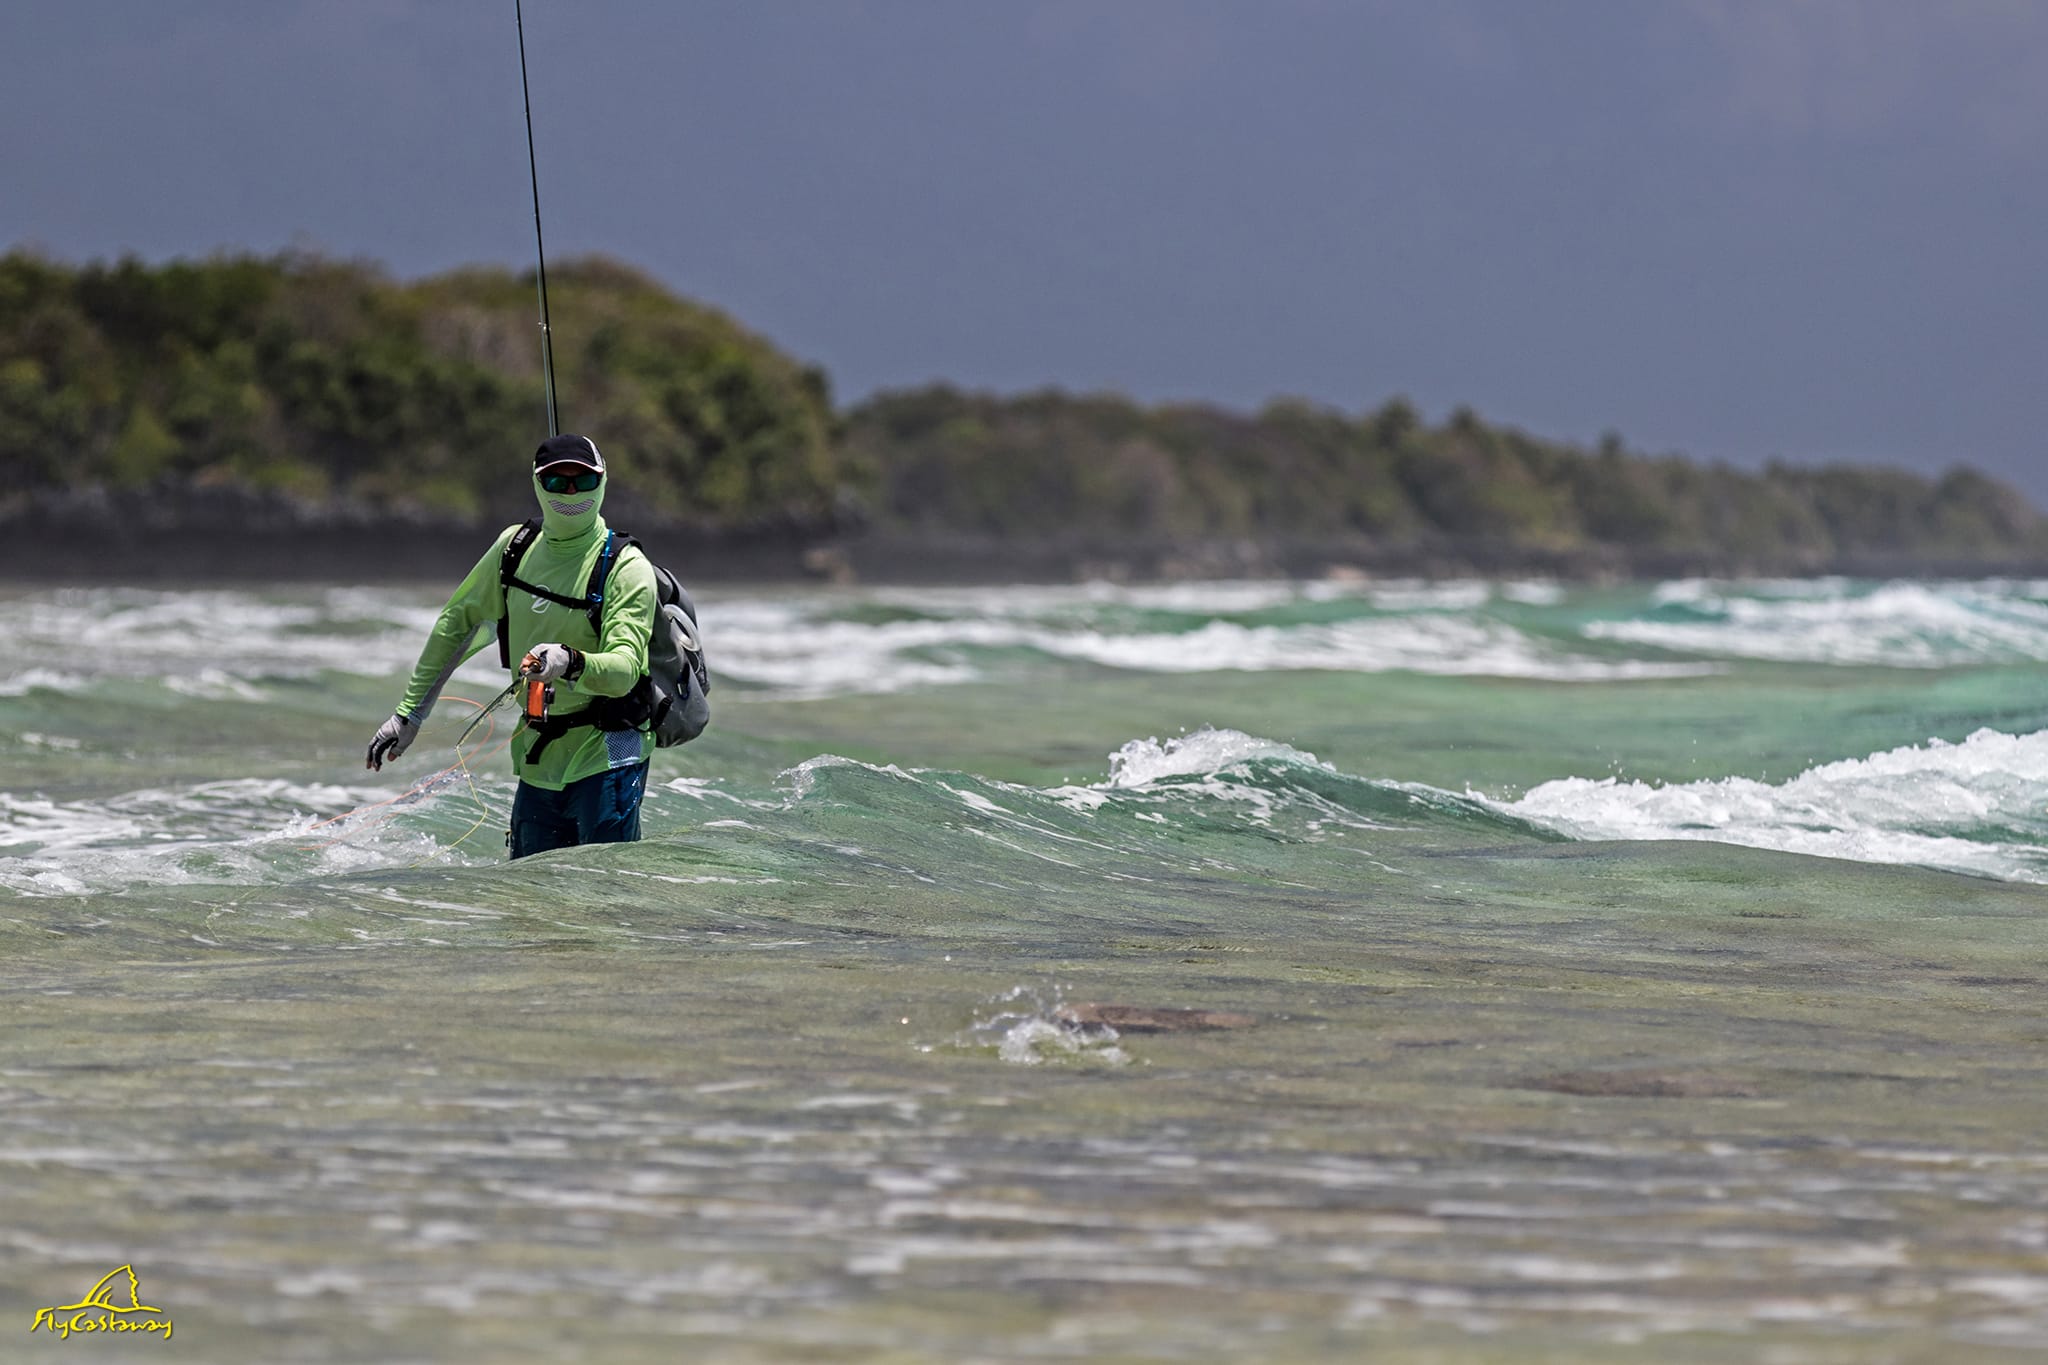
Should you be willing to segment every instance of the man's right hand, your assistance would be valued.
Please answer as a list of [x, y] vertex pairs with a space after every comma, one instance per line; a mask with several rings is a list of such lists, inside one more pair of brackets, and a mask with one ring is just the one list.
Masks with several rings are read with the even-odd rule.
[[417, 734], [417, 727], [404, 717], [394, 714], [379, 727], [368, 747], [366, 758], [366, 769], [380, 770], [385, 759], [395, 759], [401, 756]]

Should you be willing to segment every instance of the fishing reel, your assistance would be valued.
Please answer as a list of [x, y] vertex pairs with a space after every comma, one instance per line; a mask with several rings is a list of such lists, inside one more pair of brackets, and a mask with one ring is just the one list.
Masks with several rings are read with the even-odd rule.
[[520, 663], [520, 681], [525, 682], [524, 715], [530, 721], [544, 720], [555, 698], [555, 691], [552, 683], [530, 675], [540, 666], [534, 654], [528, 653]]
[[555, 695], [553, 684], [535, 678], [529, 678], [526, 685], [525, 714], [529, 720], [538, 721], [546, 718], [549, 706], [553, 703]]

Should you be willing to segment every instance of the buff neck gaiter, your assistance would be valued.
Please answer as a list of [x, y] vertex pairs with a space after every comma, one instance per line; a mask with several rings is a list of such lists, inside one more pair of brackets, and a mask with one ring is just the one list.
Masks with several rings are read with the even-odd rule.
[[606, 486], [604, 480], [590, 492], [549, 493], [541, 487], [539, 475], [534, 474], [534, 491], [542, 513], [543, 533], [549, 539], [563, 541], [580, 539], [590, 534], [597, 524]]

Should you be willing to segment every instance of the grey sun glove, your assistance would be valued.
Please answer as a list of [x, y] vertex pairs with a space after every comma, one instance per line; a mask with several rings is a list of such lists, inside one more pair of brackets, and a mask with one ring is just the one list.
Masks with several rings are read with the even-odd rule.
[[394, 714], [379, 727], [368, 747], [366, 755], [366, 769], [380, 770], [385, 759], [396, 759], [403, 754], [418, 732], [418, 727], [401, 715]]

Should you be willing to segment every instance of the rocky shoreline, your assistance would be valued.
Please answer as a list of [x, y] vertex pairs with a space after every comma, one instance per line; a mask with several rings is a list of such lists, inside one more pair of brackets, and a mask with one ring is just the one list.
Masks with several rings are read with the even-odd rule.
[[[955, 534], [907, 534], [854, 526], [696, 527], [661, 521], [623, 499], [606, 510], [612, 524], [636, 533], [655, 555], [690, 582], [883, 583], [916, 585], [1277, 578], [1320, 579], [1535, 577], [1582, 583], [1696, 576], [2048, 577], [2048, 561], [1869, 553], [1790, 563], [1617, 546], [1557, 548], [1444, 536], [1391, 540], [1364, 537], [1180, 541], [1161, 538], [1008, 538]], [[190, 487], [119, 492], [92, 490], [0, 503], [0, 583], [15, 585], [300, 582], [451, 582], [469, 569], [501, 528], [527, 511], [515, 500], [489, 515], [463, 519], [349, 502], [310, 504], [245, 489]]]

